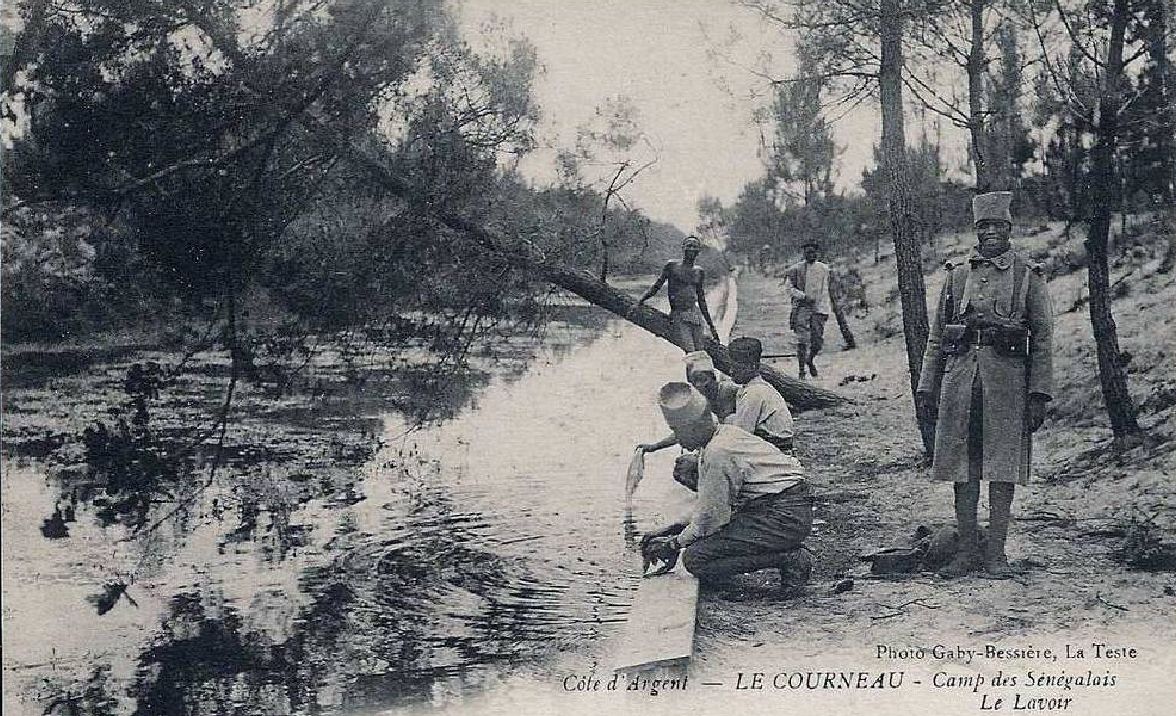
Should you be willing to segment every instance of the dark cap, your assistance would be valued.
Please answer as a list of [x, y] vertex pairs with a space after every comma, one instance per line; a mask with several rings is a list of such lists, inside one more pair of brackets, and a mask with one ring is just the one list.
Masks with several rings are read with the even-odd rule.
[[760, 340], [750, 337], [741, 337], [731, 340], [728, 347], [731, 359], [736, 362], [747, 365], [754, 365], [759, 363], [762, 353], [762, 344]]
[[810, 239], [805, 241], [801, 244], [801, 248], [803, 248], [811, 246], [817, 249], [821, 249], [820, 243], [815, 239]]

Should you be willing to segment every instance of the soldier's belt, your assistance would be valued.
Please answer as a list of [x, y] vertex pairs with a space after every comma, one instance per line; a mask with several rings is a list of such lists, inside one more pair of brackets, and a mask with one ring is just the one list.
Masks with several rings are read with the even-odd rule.
[[1020, 327], [1006, 327], [972, 328], [958, 324], [948, 324], [944, 330], [943, 353], [947, 355], [956, 355], [964, 353], [973, 348], [992, 346], [997, 354], [1003, 357], [1023, 357], [1028, 355], [1028, 330]]

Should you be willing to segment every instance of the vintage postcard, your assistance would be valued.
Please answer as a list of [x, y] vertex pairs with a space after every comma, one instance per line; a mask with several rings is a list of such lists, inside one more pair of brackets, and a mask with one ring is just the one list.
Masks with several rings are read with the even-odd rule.
[[2, 542], [3, 713], [39, 716], [399, 714], [1169, 714], [1176, 699], [1176, 312], [1176, 6], [1162, 0], [10, 0], [0, 9]]

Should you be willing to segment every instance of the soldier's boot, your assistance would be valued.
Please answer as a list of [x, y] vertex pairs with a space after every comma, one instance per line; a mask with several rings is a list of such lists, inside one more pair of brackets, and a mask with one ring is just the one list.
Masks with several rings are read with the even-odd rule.
[[807, 356], [807, 350], [805, 346], [802, 345], [797, 347], [798, 376], [803, 380], [806, 376], [806, 367], [808, 363]]
[[813, 571], [813, 558], [811, 552], [804, 546], [785, 554], [779, 562], [780, 580], [780, 597], [785, 598], [791, 598], [802, 595]]
[[976, 569], [982, 564], [979, 549], [979, 536], [977, 518], [977, 507], [979, 496], [979, 481], [973, 481], [953, 483], [958, 534], [958, 540], [956, 554], [950, 562], [938, 571], [939, 576], [946, 578], [959, 578]]
[[1013, 500], [1015, 485], [1010, 482], [991, 482], [989, 487], [990, 521], [984, 563], [985, 575], [992, 578], [1007, 579], [1013, 574], [1004, 551], [1011, 517], [1011, 505]]

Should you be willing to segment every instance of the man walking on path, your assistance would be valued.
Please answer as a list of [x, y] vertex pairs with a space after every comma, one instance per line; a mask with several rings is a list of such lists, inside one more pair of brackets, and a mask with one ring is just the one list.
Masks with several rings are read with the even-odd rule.
[[[977, 241], [966, 262], [954, 269], [951, 262], [931, 324], [916, 398], [937, 422], [932, 473], [933, 479], [952, 482], [960, 543], [955, 558], [939, 574], [957, 578], [982, 566], [990, 576], [1006, 578], [1010, 573], [1005, 548], [1015, 484], [1027, 484], [1030, 470], [1032, 433], [1042, 424], [1052, 389], [1052, 311], [1045, 280], [1021, 253], [1011, 249], [1011, 192], [994, 192], [974, 197], [973, 210]], [[981, 479], [989, 481], [990, 523], [985, 554], [980, 555], [977, 510]]]
[[683, 240], [683, 260], [667, 262], [657, 280], [638, 301], [638, 305], [642, 305], [659, 291], [664, 282], [669, 282], [670, 317], [675, 343], [687, 353], [703, 349], [705, 344], [704, 320], [715, 342], [720, 340], [706, 303], [704, 288], [705, 273], [703, 269], [694, 264], [702, 249], [701, 239], [692, 235]]
[[681, 549], [685, 568], [704, 582], [713, 582], [736, 574], [768, 568], [780, 568], [782, 590], [787, 597], [796, 594], [812, 573], [812, 558], [801, 545], [812, 529], [812, 499], [800, 461], [736, 426], [717, 423], [704, 397], [687, 383], [664, 384], [659, 393], [659, 408], [683, 448], [698, 451], [697, 505], [689, 521], [675, 523], [645, 537], [642, 550], [647, 559], [673, 560]]
[[819, 246], [816, 241], [811, 240], [802, 245], [804, 260], [787, 269], [786, 279], [792, 300], [790, 326], [796, 335], [797, 347], [798, 376], [805, 379], [807, 369], [815, 378], [819, 375], [813, 359], [822, 350], [824, 325], [830, 311], [829, 278], [829, 266], [818, 260]]

